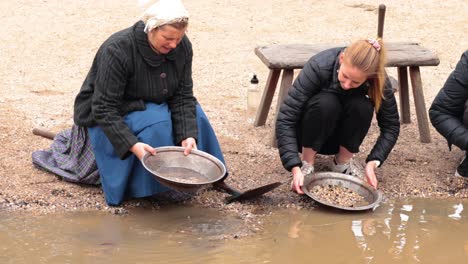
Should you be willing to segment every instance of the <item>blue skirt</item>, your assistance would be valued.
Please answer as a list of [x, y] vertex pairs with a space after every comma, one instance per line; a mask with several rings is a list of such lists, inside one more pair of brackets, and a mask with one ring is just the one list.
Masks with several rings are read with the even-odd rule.
[[[110, 205], [118, 205], [127, 199], [145, 197], [170, 190], [167, 187], [162, 185], [154, 179], [151, 173], [146, 170], [138, 158], [133, 154], [122, 161], [115, 152], [112, 145], [100, 127], [96, 126], [88, 129], [93, 148], [102, 186], [107, 204]], [[174, 146], [173, 132], [172, 125], [171, 114], [167, 104], [161, 104], [147, 103], [145, 111], [137, 111], [130, 113], [123, 118], [125, 122], [138, 138], [140, 142], [148, 144], [154, 147], [169, 146]], [[216, 157], [221, 161], [225, 163], [219, 144], [213, 129], [201, 107], [197, 104], [196, 111], [198, 130], [197, 148], [210, 154]]]

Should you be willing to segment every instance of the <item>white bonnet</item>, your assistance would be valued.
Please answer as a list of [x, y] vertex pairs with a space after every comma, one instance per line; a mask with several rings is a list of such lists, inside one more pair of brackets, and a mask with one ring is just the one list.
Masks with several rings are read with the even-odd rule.
[[[153, 29], [160, 26], [188, 19], [189, 16], [187, 11], [180, 0], [160, 0], [146, 8], [142, 16], [141, 20], [145, 23], [145, 28], [144, 30], [146, 34]], [[147, 5], [150, 0], [139, 0], [140, 7]]]

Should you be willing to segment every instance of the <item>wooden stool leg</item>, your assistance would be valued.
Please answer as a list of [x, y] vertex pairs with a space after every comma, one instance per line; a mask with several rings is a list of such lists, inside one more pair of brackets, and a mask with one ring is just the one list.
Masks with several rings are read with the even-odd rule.
[[278, 97], [276, 109], [273, 126], [272, 140], [272, 144], [270, 144], [274, 147], [277, 147], [276, 132], [276, 118], [277, 116], [282, 103], [288, 92], [292, 84], [293, 80], [293, 76], [294, 74], [293, 69], [287, 69], [283, 70], [282, 78], [279, 92]]
[[420, 142], [427, 143], [431, 142], [429, 124], [426, 110], [422, 84], [419, 67], [413, 65], [410, 69], [410, 75], [413, 93], [417, 117], [420, 136]]
[[399, 91], [400, 106], [401, 116], [401, 122], [407, 124], [407, 123], [411, 123], [410, 114], [409, 96], [408, 85], [408, 77], [407, 68], [405, 67], [398, 67], [398, 71]]
[[271, 69], [269, 73], [269, 74], [265, 88], [263, 92], [263, 95], [259, 106], [254, 124], [255, 127], [261, 126], [265, 124], [271, 104], [275, 91], [281, 70], [277, 69]]

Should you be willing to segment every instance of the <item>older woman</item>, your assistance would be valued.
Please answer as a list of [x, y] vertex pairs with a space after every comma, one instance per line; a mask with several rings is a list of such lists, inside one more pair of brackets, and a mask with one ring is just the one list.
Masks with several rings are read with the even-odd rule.
[[126, 199], [149, 196], [168, 190], [154, 179], [143, 167], [140, 160], [146, 152], [155, 154], [154, 147], [177, 145], [185, 146], [185, 154], [188, 155], [192, 149], [198, 148], [211, 154], [224, 161], [215, 133], [193, 94], [192, 71], [192, 45], [185, 34], [188, 24], [188, 14], [181, 2], [177, 0], [161, 0], [146, 10], [141, 21], [128, 28], [111, 35], [99, 48], [89, 72], [75, 100], [73, 134], [80, 135], [81, 140], [92, 147], [106, 201], [110, 205], [117, 205]]

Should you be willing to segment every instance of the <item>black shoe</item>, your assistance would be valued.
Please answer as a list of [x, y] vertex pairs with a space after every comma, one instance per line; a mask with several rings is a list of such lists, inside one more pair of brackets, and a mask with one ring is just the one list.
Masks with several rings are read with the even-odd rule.
[[468, 163], [467, 154], [465, 154], [465, 156], [462, 161], [461, 160], [459, 167], [458, 165], [457, 169], [455, 173], [455, 177], [456, 176], [468, 177]]

